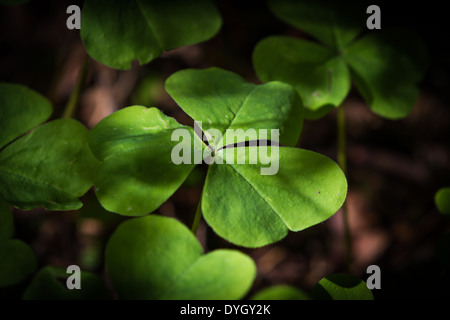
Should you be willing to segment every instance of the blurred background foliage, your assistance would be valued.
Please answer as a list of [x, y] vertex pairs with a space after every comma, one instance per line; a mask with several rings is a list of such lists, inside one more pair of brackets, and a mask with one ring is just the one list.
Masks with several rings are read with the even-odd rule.
[[[347, 198], [352, 239], [353, 259], [350, 272], [363, 279], [367, 278], [366, 267], [374, 263], [382, 268], [381, 290], [374, 290], [375, 299], [443, 298], [441, 289], [450, 284], [449, 261], [450, 243], [449, 238], [450, 220], [439, 212], [434, 201], [436, 191], [450, 184], [450, 62], [447, 46], [448, 31], [446, 12], [436, 0], [418, 5], [405, 1], [377, 1], [382, 13], [382, 27], [399, 26], [408, 28], [423, 37], [428, 47], [430, 59], [429, 70], [420, 85], [421, 93], [412, 114], [402, 120], [386, 120], [372, 113], [354, 89], [346, 100], [349, 193]], [[259, 83], [252, 66], [251, 55], [257, 42], [270, 35], [285, 35], [307, 37], [304, 33], [281, 22], [269, 10], [264, 1], [217, 0], [216, 4], [223, 18], [222, 28], [214, 38], [202, 43], [166, 52], [159, 58], [144, 66], [135, 65], [128, 71], [114, 70], [91, 60], [75, 117], [90, 129], [104, 117], [122, 107], [133, 105], [156, 106], [185, 125], [193, 122], [164, 91], [164, 80], [174, 72], [186, 68], [220, 67], [237, 73], [252, 82]], [[18, 83], [28, 86], [50, 99], [55, 108], [52, 118], [60, 117], [73, 90], [86, 53], [78, 31], [66, 29], [66, 8], [71, 4], [82, 6], [82, 1], [53, 0], [45, 1], [33, 0], [25, 5], [0, 8], [0, 81]], [[15, 237], [31, 245], [37, 255], [39, 268], [48, 265], [64, 268], [72, 264], [104, 276], [103, 255], [107, 239], [124, 217], [105, 211], [97, 202], [92, 190], [81, 199], [85, 205], [81, 210], [69, 212], [49, 212], [38, 208], [30, 212], [14, 209]], [[324, 223], [301, 232], [291, 233], [278, 243], [253, 250], [238, 248], [255, 259], [259, 273], [250, 294], [272, 285], [287, 284], [309, 291], [323, 276], [344, 270], [341, 215], [337, 214]], [[177, 218], [186, 224], [191, 225], [199, 198], [206, 169], [198, 165], [182, 186], [156, 213]], [[318, 121], [306, 121], [298, 146], [315, 151], [336, 159], [336, 115], [334, 111]], [[206, 251], [233, 246], [218, 237], [201, 221], [198, 237]], [[9, 299], [20, 298], [28, 282], [24, 281], [16, 286], [0, 289], [0, 297]]]

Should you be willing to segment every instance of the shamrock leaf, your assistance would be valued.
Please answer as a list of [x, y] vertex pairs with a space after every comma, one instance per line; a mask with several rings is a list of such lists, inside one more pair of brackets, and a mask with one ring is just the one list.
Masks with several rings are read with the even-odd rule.
[[321, 279], [313, 289], [311, 293], [315, 300], [373, 300], [374, 298], [372, 292], [367, 286], [365, 282], [360, 279], [349, 274], [332, 274]]
[[18, 85], [10, 84], [1, 84], [0, 89], [0, 120], [5, 129], [0, 135], [0, 141], [4, 148], [0, 150], [0, 196], [9, 203], [19, 208], [30, 209], [41, 206], [51, 210], [68, 210], [80, 208], [82, 204], [78, 199], [92, 186], [94, 173], [99, 163], [92, 154], [87, 144], [87, 129], [77, 121], [70, 119], [63, 119], [51, 121], [36, 128], [26, 135], [22, 135], [49, 117], [51, 112], [51, 105], [46, 99], [35, 92]]
[[245, 295], [251, 286], [256, 274], [256, 268], [253, 261], [249, 257], [238, 251], [232, 250], [216, 250], [203, 255], [201, 246], [191, 231], [178, 221], [171, 218], [154, 215], [128, 220], [120, 225], [111, 237], [107, 245], [105, 256], [108, 270], [114, 288], [121, 299], [145, 299], [182, 300], [205, 299], [211, 300], [222, 299], [240, 299]]
[[[226, 137], [226, 129], [241, 129], [244, 133], [249, 129], [257, 131], [261, 129], [269, 131], [264, 139], [271, 140], [270, 129], [279, 129], [280, 143], [294, 147], [299, 138], [303, 120], [301, 102], [290, 86], [276, 81], [261, 85], [257, 85], [247, 82], [235, 73], [217, 68], [210, 68], [202, 70], [188, 69], [177, 72], [167, 79], [166, 88], [168, 92], [184, 111], [196, 121], [201, 124], [204, 131], [211, 129], [219, 130], [222, 137]], [[209, 143], [217, 149], [231, 143], [247, 141], [252, 138], [242, 134], [234, 141], [219, 140], [213, 141], [208, 137]], [[257, 134], [253, 139], [262, 139]]]
[[46, 266], [39, 271], [34, 277], [26, 289], [23, 295], [23, 300], [92, 300], [109, 299], [111, 298], [101, 277], [95, 274], [83, 271], [80, 272], [80, 281], [81, 289], [68, 289], [66, 282], [70, 275], [65, 269], [51, 266]]
[[253, 59], [256, 71], [259, 78], [264, 81], [277, 80], [288, 83], [295, 87], [298, 93], [301, 96], [306, 109], [305, 117], [311, 118], [318, 114], [322, 114], [331, 110], [330, 106], [337, 106], [343, 101], [350, 89], [350, 73], [343, 59], [335, 56], [332, 50], [324, 46], [304, 40], [283, 36], [273, 36], [262, 40], [256, 47], [253, 55]]
[[217, 33], [221, 25], [221, 18], [213, 2], [209, 0], [193, 0], [189, 1], [177, 0], [170, 1], [150, 0], [113, 1], [101, 0], [90, 0], [85, 2], [82, 11], [82, 21], [81, 36], [87, 51], [91, 57], [108, 66], [119, 69], [129, 69], [133, 60], [137, 59], [142, 64], [148, 63], [159, 56], [163, 51], [204, 41], [209, 39]]
[[361, 35], [365, 23], [364, 18], [365, 8], [363, 3], [354, 3], [350, 6], [346, 6], [341, 2], [303, 0], [297, 1], [289, 0], [269, 1], [269, 5], [274, 14], [283, 21], [310, 34], [319, 42], [284, 36], [272, 36], [262, 40], [255, 48], [253, 55], [253, 62], [258, 77], [263, 81], [279, 80], [293, 85], [303, 100], [306, 108], [305, 116], [309, 119], [314, 119], [324, 115], [333, 108], [341, 104], [349, 92], [352, 81], [374, 113], [389, 119], [397, 119], [407, 116], [411, 111], [418, 96], [417, 84], [426, 72], [426, 51], [423, 42], [416, 36], [405, 30], [390, 30], [386, 28]]
[[[301, 105], [294, 89], [288, 85], [277, 82], [257, 86], [246, 82], [233, 73], [214, 68], [203, 70], [184, 70], [171, 76], [166, 83], [168, 91], [186, 112], [202, 125], [203, 132], [197, 133], [190, 127], [182, 126], [156, 109], [136, 106], [125, 108], [104, 119], [91, 131], [89, 141], [94, 154], [103, 162], [95, 183], [98, 200], [107, 210], [133, 216], [150, 213], [168, 199], [183, 182], [196, 164], [201, 162], [191, 161], [198, 156], [210, 165], [203, 190], [201, 209], [207, 222], [218, 234], [234, 244], [249, 247], [256, 247], [275, 242], [286, 236], [288, 230], [298, 231], [324, 221], [336, 212], [344, 201], [347, 190], [347, 183], [343, 173], [335, 162], [322, 155], [306, 150], [264, 145], [260, 140], [260, 146], [241, 146], [243, 142], [261, 139], [260, 130], [280, 130], [280, 134], [269, 137], [294, 146], [300, 133], [299, 125], [302, 121]], [[229, 129], [240, 130], [232, 139], [227, 139]], [[253, 137], [246, 133], [253, 128], [258, 128], [258, 133]], [[216, 137], [207, 133], [214, 129]], [[173, 158], [182, 154], [181, 161]], [[184, 134], [178, 135], [179, 130], [184, 130]], [[206, 142], [200, 140], [204, 135]]]

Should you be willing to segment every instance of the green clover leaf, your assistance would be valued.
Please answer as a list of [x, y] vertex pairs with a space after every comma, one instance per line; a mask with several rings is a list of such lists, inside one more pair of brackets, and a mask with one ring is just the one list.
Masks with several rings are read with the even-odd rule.
[[250, 288], [256, 275], [256, 268], [254, 263], [247, 255], [235, 250], [215, 250], [203, 255], [201, 246], [191, 231], [180, 222], [172, 218], [153, 215], [127, 220], [119, 226], [109, 240], [106, 250], [106, 264], [114, 288], [121, 299], [150, 299], [173, 300], [186, 300], [205, 299], [210, 300], [225, 299], [229, 300], [242, 298]]
[[52, 111], [52, 107], [49, 101], [35, 91], [21, 85], [8, 83], [0, 83], [0, 126], [2, 129], [0, 133], [0, 148], [4, 147], [11, 142], [48, 119], [51, 115]]
[[[249, 129], [257, 130], [262, 129], [268, 130], [273, 129], [279, 129], [279, 143], [290, 146], [295, 146], [299, 138], [303, 121], [303, 109], [297, 94], [290, 86], [276, 81], [261, 85], [256, 85], [248, 82], [236, 74], [219, 68], [209, 68], [201, 70], [189, 69], [179, 71], [168, 78], [166, 82], [166, 89], [171, 96], [186, 113], [197, 122], [201, 122], [203, 131], [211, 129], [218, 129], [224, 138], [227, 129], [241, 129], [245, 132]], [[208, 136], [208, 142], [217, 149], [231, 143], [251, 140], [248, 136], [241, 135], [234, 141], [212, 141]], [[270, 131], [265, 139], [271, 140]]]
[[450, 187], [445, 187], [438, 190], [435, 195], [435, 202], [436, 206], [441, 213], [445, 215], [449, 215], [450, 213]]
[[[94, 154], [103, 162], [95, 183], [98, 200], [107, 210], [125, 215], [134, 216], [148, 214], [165, 202], [184, 181], [197, 162], [189, 161], [175, 164], [172, 158], [173, 153], [188, 153], [188, 161], [200, 155], [210, 164], [202, 194], [201, 207], [205, 219], [218, 235], [235, 244], [247, 247], [256, 247], [275, 242], [285, 237], [289, 230], [299, 231], [326, 220], [338, 210], [346, 197], [347, 183], [344, 174], [335, 162], [325, 156], [306, 150], [285, 147], [241, 145], [262, 138], [259, 129], [279, 130], [279, 140], [282, 144], [294, 146], [299, 137], [302, 120], [301, 104], [295, 91], [291, 86], [278, 82], [256, 85], [247, 82], [233, 73], [215, 68], [201, 70], [184, 70], [172, 75], [166, 82], [167, 90], [179, 105], [195, 120], [202, 123], [203, 132], [197, 134], [192, 128], [180, 125], [173, 119], [163, 115], [158, 109], [136, 106], [125, 108], [104, 119], [91, 131], [89, 141]], [[184, 129], [188, 139], [171, 138], [177, 129]], [[230, 140], [227, 129], [240, 129], [239, 133]], [[252, 137], [245, 133], [252, 128], [257, 134]], [[215, 130], [219, 137], [208, 134], [209, 130]], [[204, 135], [206, 141], [199, 140]], [[278, 136], [268, 137], [273, 140]]]
[[417, 84], [426, 72], [427, 56], [423, 41], [407, 30], [393, 29], [383, 29], [361, 34], [365, 27], [363, 3], [353, 4], [349, 7], [340, 2], [303, 0], [297, 1], [291, 0], [269, 1], [270, 10], [281, 20], [311, 35], [319, 42], [284, 36], [272, 36], [262, 40], [255, 48], [253, 55], [253, 62], [258, 77], [263, 81], [279, 80], [293, 85], [303, 100], [306, 108], [305, 116], [309, 119], [314, 119], [322, 116], [342, 103], [349, 92], [352, 81], [374, 113], [389, 119], [403, 118], [410, 113], [418, 96]]
[[373, 294], [364, 281], [350, 274], [332, 274], [323, 278], [313, 287], [311, 292], [307, 293], [291, 285], [277, 285], [263, 289], [255, 294], [250, 298], [253, 300], [333, 300], [374, 300]]
[[137, 59], [141, 64], [145, 64], [157, 58], [164, 51], [208, 40], [216, 34], [221, 26], [221, 16], [211, 0], [193, 0], [189, 1], [177, 0], [166, 1], [152, 0], [133, 0], [129, 1], [113, 0], [89, 0], [84, 3], [82, 10], [82, 17], [81, 36], [87, 51], [91, 57], [108, 66], [119, 69], [130, 69], [132, 61]]
[[[52, 108], [48, 101], [37, 93], [20, 85], [0, 83], [0, 123], [5, 129], [0, 132], [0, 145], [4, 148], [0, 149], [0, 195], [6, 202], [23, 209], [31, 209], [42, 206], [50, 210], [70, 210], [80, 208], [82, 205], [78, 198], [85, 194], [92, 185], [94, 176], [99, 163], [92, 154], [87, 143], [88, 131], [83, 125], [72, 119], [61, 119], [52, 121], [35, 128], [50, 116]], [[28, 134], [22, 135], [30, 130]]]
[[37, 261], [36, 256], [32, 248], [22, 241], [17, 239], [11, 239], [0, 243], [0, 287], [5, 287], [14, 285], [21, 282], [35, 271], [37, 267]]

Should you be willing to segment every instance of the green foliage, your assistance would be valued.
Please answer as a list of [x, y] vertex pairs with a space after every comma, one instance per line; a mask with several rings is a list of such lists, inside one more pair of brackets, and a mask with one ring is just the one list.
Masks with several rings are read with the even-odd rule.
[[10, 206], [0, 199], [0, 287], [5, 287], [14, 285], [22, 281], [34, 272], [37, 267], [37, 262], [35, 254], [31, 248], [27, 244], [20, 240], [12, 239], [14, 235], [14, 224], [13, 217]]
[[25, 3], [31, 0], [0, 0], [0, 4], [3, 5], [20, 5]]
[[62, 268], [48, 266], [41, 269], [35, 276], [23, 294], [23, 300], [98, 300], [111, 299], [103, 280], [97, 275], [87, 272], [81, 272], [80, 277], [81, 289], [75, 289], [71, 290], [67, 288], [66, 282], [70, 274], [66, 273], [66, 270]]
[[277, 285], [262, 290], [254, 294], [251, 298], [253, 300], [310, 300], [310, 296], [301, 290], [289, 285]]
[[[90, 133], [89, 143], [95, 155], [103, 161], [95, 181], [96, 194], [100, 202], [107, 210], [125, 215], [143, 215], [155, 210], [173, 194], [183, 182], [195, 165], [175, 165], [171, 159], [171, 150], [178, 143], [170, 140], [173, 130], [180, 128], [190, 130], [192, 138], [195, 136], [191, 128], [178, 124], [175, 119], [166, 116], [156, 108], [147, 108], [140, 106], [132, 106], [118, 111], [101, 121]], [[189, 141], [188, 148], [194, 147]]]
[[[52, 105], [43, 96], [21, 85], [0, 83], [0, 263], [0, 287], [14, 286], [31, 277], [38, 267], [36, 256], [31, 247], [14, 237], [14, 221], [10, 205], [27, 210], [42, 206], [49, 210], [76, 210], [82, 207], [80, 199], [94, 183], [96, 196], [102, 208], [95, 201], [79, 212], [79, 220], [89, 217], [102, 221], [105, 231], [103, 237], [124, 219], [109, 239], [105, 252], [105, 266], [115, 294], [121, 299], [241, 299], [249, 292], [257, 273], [255, 264], [250, 257], [237, 250], [221, 249], [205, 253], [192, 231], [176, 219], [154, 215], [130, 219], [154, 212], [185, 183], [198, 184], [199, 177], [205, 178], [199, 209], [208, 225], [221, 237], [235, 245], [254, 248], [280, 241], [291, 231], [297, 232], [318, 224], [331, 217], [342, 206], [347, 194], [347, 180], [339, 166], [326, 156], [296, 147], [302, 130], [304, 118], [317, 119], [342, 103], [354, 84], [374, 113], [389, 119], [403, 118], [410, 113], [418, 95], [417, 85], [425, 73], [426, 52], [420, 39], [405, 30], [382, 30], [365, 32], [365, 7], [362, 3], [350, 8], [340, 2], [304, 0], [268, 0], [269, 8], [282, 21], [306, 33], [310, 37], [271, 36], [259, 42], [253, 53], [253, 63], [262, 84], [250, 83], [235, 73], [217, 68], [180, 70], [168, 78], [164, 86], [170, 96], [201, 130], [180, 124], [157, 109], [136, 105], [124, 108], [103, 119], [90, 132], [75, 119], [59, 119], [44, 123], [52, 115]], [[222, 20], [212, 0], [173, 1], [145, 0], [122, 1], [86, 0], [83, 7], [81, 37], [89, 55], [101, 63], [116, 69], [128, 69], [135, 60], [145, 65], [166, 51], [208, 40], [220, 30]], [[373, 300], [373, 294], [362, 280], [347, 274], [333, 274], [324, 278], [308, 293], [287, 284], [263, 289], [250, 298], [256, 300]], [[101, 276], [81, 271], [82, 290], [70, 290], [65, 286], [68, 275], [65, 269], [47, 266], [35, 274], [23, 295], [23, 299], [112, 299]], [[436, 207], [444, 214], [450, 214], [450, 188], [443, 188], [435, 195]], [[445, 235], [436, 248], [436, 253], [447, 265], [449, 237]], [[162, 86], [162, 81], [149, 78], [135, 93], [134, 99], [142, 99], [150, 83]], [[194, 171], [197, 158], [212, 161], [204, 175]], [[188, 156], [192, 162], [177, 164], [173, 161], [174, 150]], [[27, 2], [23, 0], [2, 0], [0, 4], [15, 5]], [[276, 167], [276, 174], [261, 174], [272, 165]], [[179, 128], [185, 130], [186, 136], [173, 136]], [[262, 144], [267, 141], [279, 141], [280, 146]], [[231, 137], [227, 135], [227, 130], [241, 130]], [[97, 257], [92, 266], [99, 267], [101, 259]], [[112, 219], [109, 212], [121, 214]]]
[[[280, 129], [280, 141], [288, 145], [295, 145], [300, 133], [299, 125], [302, 121], [301, 106], [295, 92], [290, 86], [277, 82], [257, 86], [228, 71], [213, 68], [204, 70], [184, 70], [173, 75], [167, 81], [166, 86], [169, 92], [185, 111], [197, 121], [202, 121], [202, 128], [208, 138], [209, 148], [213, 149], [215, 162], [209, 167], [203, 192], [201, 209], [207, 222], [220, 235], [232, 243], [247, 247], [259, 247], [282, 239], [289, 230], [298, 231], [324, 221], [337, 211], [345, 199], [347, 187], [345, 176], [335, 162], [321, 155], [310, 151], [284, 147], [279, 149], [279, 172], [273, 175], [260, 175], [264, 166], [260, 153], [271, 155], [278, 150], [270, 147], [249, 147], [223, 148], [231, 143], [239, 143], [249, 140], [249, 136], [242, 134], [232, 141], [224, 139], [226, 129]], [[174, 164], [171, 158], [172, 149], [180, 142], [191, 155], [205, 151], [206, 145], [198, 138], [190, 127], [182, 126], [156, 109], [134, 106], [119, 111], [101, 121], [90, 133], [90, 145], [94, 153], [103, 163], [95, 183], [98, 199], [107, 210], [133, 216], [150, 213], [167, 200], [184, 181], [193, 168], [193, 164]], [[172, 131], [184, 127], [190, 134], [189, 141], [171, 141]], [[208, 130], [215, 128], [220, 130], [222, 138], [209, 135]]]
[[[279, 129], [279, 142], [288, 146], [295, 146], [299, 138], [303, 120], [303, 109], [297, 95], [291, 86], [278, 82], [272, 82], [261, 85], [256, 85], [246, 81], [236, 74], [219, 68], [210, 68], [201, 70], [188, 69], [179, 71], [171, 75], [166, 82], [166, 90], [184, 111], [197, 122], [202, 122], [202, 130], [219, 129], [223, 138], [227, 129], [242, 129], [245, 133], [246, 129], [265, 129], [269, 131], [266, 139], [271, 140], [270, 129]], [[217, 150], [228, 144], [237, 143], [249, 140], [249, 137], [239, 136], [236, 141], [216, 140], [212, 141], [215, 137], [208, 137], [208, 143]]]
[[81, 36], [87, 51], [91, 57], [108, 66], [119, 69], [129, 69], [132, 61], [137, 59], [141, 64], [145, 64], [160, 56], [163, 51], [169, 50], [179, 47], [193, 44], [207, 40], [217, 33], [221, 25], [221, 17], [211, 0], [195, 0], [191, 1], [175, 0], [168, 1], [150, 0], [135, 0], [129, 1], [113, 0], [86, 0], [82, 10], [82, 17]]
[[427, 58], [425, 47], [421, 39], [405, 30], [394, 30], [384, 29], [361, 34], [365, 24], [364, 18], [365, 8], [363, 3], [350, 8], [339, 2], [303, 0], [299, 1], [288, 0], [269, 1], [269, 7], [276, 16], [285, 22], [309, 34], [319, 42], [284, 36], [272, 36], [262, 40], [255, 48], [253, 55], [253, 62], [257, 74], [262, 81], [280, 80], [293, 85], [301, 96], [307, 109], [306, 116], [310, 120], [324, 115], [331, 109], [340, 105], [347, 95], [353, 82], [374, 113], [389, 119], [396, 119], [405, 117], [410, 113], [418, 96], [418, 89], [416, 85], [422, 78], [426, 70]]
[[189, 229], [175, 219], [153, 215], [129, 220], [121, 224], [109, 240], [106, 251], [106, 264], [114, 287], [120, 299], [161, 299], [165, 300], [176, 299], [190, 300], [197, 299], [238, 299], [243, 297], [249, 289], [256, 274], [256, 268], [253, 261], [248, 257], [240, 252], [233, 250], [216, 250], [203, 255], [201, 245]]
[[436, 193], [435, 198], [435, 203], [438, 209], [441, 213], [446, 215], [450, 215], [450, 187], [445, 187], [447, 188], [442, 188]]
[[81, 208], [82, 204], [78, 199], [92, 186], [94, 174], [99, 164], [89, 149], [87, 142], [88, 131], [83, 125], [73, 119], [62, 119], [51, 121], [36, 128], [26, 135], [20, 136], [39, 124], [50, 116], [51, 106], [48, 101], [37, 93], [18, 85], [2, 84], [0, 88], [0, 120], [6, 129], [1, 131], [0, 140], [5, 147], [0, 151], [0, 196], [9, 203], [19, 208], [30, 209], [42, 206], [50, 210], [68, 210]]
[[[436, 243], [435, 248], [435, 255], [446, 267], [450, 267], [450, 233], [446, 233], [439, 238]], [[435, 204], [440, 213], [446, 216], [450, 215], [450, 187], [446, 187], [439, 189], [435, 196]]]
[[435, 255], [439, 260], [446, 268], [450, 268], [450, 233], [444, 233], [446, 234], [440, 236], [436, 242], [435, 247]]
[[360, 279], [349, 274], [332, 274], [321, 279], [313, 289], [311, 295], [317, 300], [373, 300], [374, 298], [372, 292], [367, 286], [365, 282]]

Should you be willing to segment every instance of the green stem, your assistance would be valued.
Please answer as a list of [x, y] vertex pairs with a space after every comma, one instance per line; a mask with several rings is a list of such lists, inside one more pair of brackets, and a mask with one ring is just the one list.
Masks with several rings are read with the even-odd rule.
[[196, 235], [201, 218], [202, 214], [201, 207], [201, 199], [200, 197], [197, 208], [192, 227], [192, 229], [191, 229], [194, 234], [195, 235]]
[[[345, 175], [347, 175], [347, 168], [346, 145], [346, 130], [345, 111], [343, 103], [342, 105], [338, 107], [337, 113], [338, 147], [338, 152], [337, 157], [338, 163]], [[349, 225], [348, 217], [347, 202], [345, 202], [341, 208], [342, 212], [344, 231], [345, 258], [347, 269], [349, 269], [352, 259], [352, 254], [351, 235]]]
[[74, 90], [71, 95], [67, 104], [64, 112], [62, 116], [62, 118], [72, 118], [75, 114], [82, 87], [85, 81], [89, 64], [89, 58], [87, 54], [86, 54], [83, 60], [83, 63], [79, 71], [79, 72], [76, 85]]

